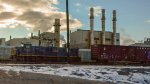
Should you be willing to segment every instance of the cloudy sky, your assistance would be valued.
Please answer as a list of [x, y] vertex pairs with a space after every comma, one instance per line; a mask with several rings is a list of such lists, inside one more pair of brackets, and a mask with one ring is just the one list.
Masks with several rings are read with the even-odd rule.
[[[106, 9], [106, 30], [108, 31], [112, 31], [112, 10], [117, 10], [117, 32], [121, 33], [121, 43], [124, 44], [130, 43], [137, 42], [144, 39], [144, 37], [150, 37], [150, 4], [149, 6], [150, 0], [69, 0], [69, 4], [70, 8], [69, 7], [70, 15], [70, 28], [74, 31], [79, 28], [87, 30], [88, 28], [89, 30], [89, 15], [88, 17], [89, 9], [90, 7], [94, 7], [95, 11], [95, 22], [94, 29], [100, 31], [101, 29], [101, 23], [100, 19], [101, 11], [102, 8]], [[60, 18], [61, 20], [61, 28], [62, 32], [61, 32], [64, 36], [66, 35], [65, 30], [66, 30], [65, 21], [66, 23], [65, 14], [65, 0], [0, 0], [0, 37], [7, 38], [7, 40], [11, 34], [13, 38], [14, 37], [18, 38], [23, 37], [27, 37], [32, 32], [37, 35], [37, 31], [40, 30], [43, 32], [46, 31], [52, 31], [53, 29], [53, 25], [55, 17], [56, 18]]]

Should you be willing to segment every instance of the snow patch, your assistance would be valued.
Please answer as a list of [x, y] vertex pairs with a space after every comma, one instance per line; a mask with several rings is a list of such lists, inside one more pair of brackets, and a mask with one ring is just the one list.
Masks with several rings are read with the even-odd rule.
[[16, 65], [10, 66], [0, 66], [1, 71], [2, 70], [6, 70], [6, 73], [8, 73], [8, 71], [16, 71], [19, 76], [19, 74], [21, 71], [26, 72], [38, 73], [47, 74], [63, 76], [73, 77], [85, 79], [91, 80], [102, 81], [117, 83], [126, 84], [126, 83], [131, 84], [150, 84], [150, 67], [145, 67], [139, 66], [141, 67], [131, 66], [86, 66], [68, 65], [63, 65], [57, 64], [59, 65], [41, 65], [43, 66], [35, 65], [29, 65], [20, 66], [22, 65], [14, 66]]

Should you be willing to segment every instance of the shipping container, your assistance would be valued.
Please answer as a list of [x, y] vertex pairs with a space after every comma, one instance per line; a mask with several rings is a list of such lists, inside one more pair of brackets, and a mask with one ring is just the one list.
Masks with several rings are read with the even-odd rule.
[[81, 61], [84, 62], [91, 62], [91, 49], [79, 49], [79, 56], [81, 57]]

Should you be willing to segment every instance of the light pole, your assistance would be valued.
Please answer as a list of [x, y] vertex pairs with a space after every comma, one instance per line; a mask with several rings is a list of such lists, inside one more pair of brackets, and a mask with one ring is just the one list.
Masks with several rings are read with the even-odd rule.
[[67, 56], [67, 60], [68, 62], [69, 54], [70, 47], [69, 44], [69, 13], [68, 0], [66, 0], [66, 19], [67, 31], [67, 53], [68, 51]]

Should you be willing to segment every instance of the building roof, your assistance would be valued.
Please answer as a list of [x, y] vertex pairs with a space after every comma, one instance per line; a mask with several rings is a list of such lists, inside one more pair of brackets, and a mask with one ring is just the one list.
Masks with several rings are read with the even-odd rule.
[[[73, 32], [82, 31], [91, 31], [89, 30], [77, 29], [78, 30]], [[112, 33], [114, 32], [108, 31], [104, 31], [108, 33]], [[94, 29], [94, 32], [103, 32], [101, 31], [95, 31]]]

